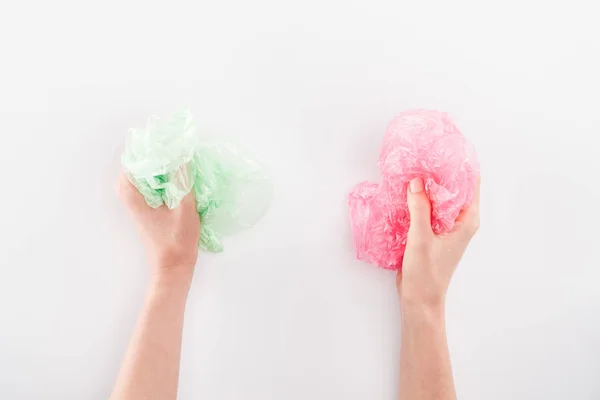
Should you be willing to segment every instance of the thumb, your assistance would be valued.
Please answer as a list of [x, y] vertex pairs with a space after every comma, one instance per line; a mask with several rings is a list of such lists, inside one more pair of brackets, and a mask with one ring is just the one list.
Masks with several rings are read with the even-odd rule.
[[424, 182], [422, 178], [418, 177], [411, 180], [408, 186], [407, 200], [410, 217], [409, 237], [415, 234], [420, 235], [433, 233], [431, 226], [431, 205], [425, 191]]

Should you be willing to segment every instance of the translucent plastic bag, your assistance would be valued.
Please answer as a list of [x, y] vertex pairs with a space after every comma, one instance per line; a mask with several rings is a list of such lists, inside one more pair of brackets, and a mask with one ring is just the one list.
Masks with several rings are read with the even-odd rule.
[[402, 113], [392, 120], [386, 129], [378, 162], [382, 183], [361, 182], [349, 193], [348, 200], [357, 258], [385, 269], [396, 270], [401, 268], [410, 221], [407, 203], [407, 185], [413, 178], [422, 177], [425, 183], [425, 189], [432, 206], [432, 229], [437, 234], [450, 232], [460, 211], [471, 204], [479, 173], [479, 163], [473, 147], [462, 134], [446, 113], [427, 110], [410, 110]]
[[122, 163], [130, 180], [144, 197], [149, 206], [156, 208], [164, 205], [171, 209], [176, 208], [187, 194], [193, 191], [196, 201], [196, 208], [201, 218], [201, 234], [199, 247], [212, 252], [219, 252], [223, 250], [222, 237], [232, 234], [241, 229], [253, 226], [266, 212], [272, 196], [272, 182], [269, 174], [264, 166], [248, 157], [238, 146], [232, 143], [217, 141], [205, 142], [197, 135], [192, 115], [185, 109], [165, 119], [151, 117], [144, 129], [131, 129], [122, 159]]

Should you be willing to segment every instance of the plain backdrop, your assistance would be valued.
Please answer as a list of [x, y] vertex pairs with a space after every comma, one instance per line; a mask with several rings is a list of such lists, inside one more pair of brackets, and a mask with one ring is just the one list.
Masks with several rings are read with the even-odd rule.
[[5, 2], [0, 5], [0, 240], [0, 399], [107, 399], [143, 300], [148, 273], [141, 245], [113, 191], [127, 128], [142, 126], [150, 114], [165, 115], [186, 105], [196, 115], [201, 135], [238, 140], [273, 169], [275, 192], [268, 214], [252, 229], [227, 239], [224, 254], [200, 256], [186, 315], [180, 383], [180, 399], [397, 399], [400, 319], [393, 274], [355, 260], [344, 196], [357, 181], [377, 178], [376, 160], [385, 125], [396, 113], [413, 107], [446, 110], [476, 147], [482, 163], [482, 227], [458, 269], [449, 292], [447, 308], [449, 342], [459, 398], [465, 400], [600, 399], [600, 260], [599, 245], [600, 29], [593, 1], [369, 1], [335, 0], [307, 1], [246, 0], [180, 2], [58, 2]]

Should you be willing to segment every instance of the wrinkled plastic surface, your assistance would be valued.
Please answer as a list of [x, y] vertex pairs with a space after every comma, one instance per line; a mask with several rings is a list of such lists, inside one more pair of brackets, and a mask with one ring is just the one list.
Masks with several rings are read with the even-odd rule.
[[437, 234], [450, 232], [460, 211], [468, 207], [472, 201], [479, 174], [479, 163], [473, 147], [461, 133], [446, 113], [426, 110], [411, 110], [402, 113], [392, 120], [385, 133], [378, 162], [382, 183], [361, 182], [349, 193], [348, 200], [357, 258], [385, 269], [396, 270], [401, 268], [410, 220], [407, 203], [407, 184], [415, 177], [423, 177], [425, 184], [425, 190], [432, 204], [432, 229]]
[[222, 238], [244, 228], [253, 226], [266, 212], [272, 195], [272, 184], [270, 176], [264, 166], [249, 157], [234, 143], [217, 141], [208, 142], [202, 141], [196, 132], [194, 120], [190, 112], [185, 109], [165, 119], [151, 117], [145, 128], [131, 129], [122, 158], [122, 163], [130, 180], [140, 192], [151, 207], [156, 208], [164, 205], [171, 209], [176, 208], [187, 194], [193, 191], [201, 221], [201, 234], [199, 247], [212, 252], [219, 252], [223, 250]]

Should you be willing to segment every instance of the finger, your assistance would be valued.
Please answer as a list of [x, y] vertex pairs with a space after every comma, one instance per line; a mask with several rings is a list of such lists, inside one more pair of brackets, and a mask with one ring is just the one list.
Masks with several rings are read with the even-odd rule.
[[469, 208], [470, 212], [474, 212], [478, 214], [479, 213], [480, 201], [480, 188], [481, 178], [479, 177], [477, 181], [473, 198], [471, 205]]
[[182, 200], [181, 204], [184, 206], [192, 207], [192, 205], [195, 209], [196, 200], [195, 202], [195, 196], [193, 190], [191, 190]]
[[464, 223], [466, 220], [468, 216], [468, 209], [464, 209], [460, 211], [455, 221], [455, 225], [458, 223]]
[[479, 216], [480, 194], [480, 180], [478, 180], [471, 205], [466, 209], [461, 210], [456, 220], [453, 228], [450, 232], [450, 234], [457, 232], [463, 232], [471, 236], [478, 230], [479, 226]]
[[476, 231], [479, 227], [480, 215], [480, 179], [479, 177], [476, 185], [475, 190], [472, 202], [468, 209], [466, 211], [465, 220], [465, 224], [469, 226], [472, 230]]
[[424, 182], [422, 178], [415, 178], [408, 184], [407, 199], [408, 207], [410, 215], [410, 226], [408, 236], [415, 235], [433, 234], [431, 226], [431, 205], [425, 191]]
[[117, 182], [116, 189], [117, 194], [126, 207], [135, 212], [137, 212], [149, 207], [146, 202], [143, 196], [123, 172], [119, 177]]
[[120, 173], [116, 181], [115, 186], [115, 191], [117, 195], [120, 199], [124, 201], [128, 198], [130, 189], [129, 186], [132, 185], [131, 183], [125, 174], [126, 173]]

